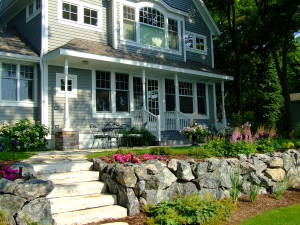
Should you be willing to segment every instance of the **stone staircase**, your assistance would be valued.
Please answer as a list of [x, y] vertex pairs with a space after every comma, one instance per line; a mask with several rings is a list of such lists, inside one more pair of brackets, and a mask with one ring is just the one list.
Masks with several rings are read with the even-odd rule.
[[160, 145], [165, 146], [172, 146], [189, 145], [190, 143], [190, 142], [185, 136], [181, 135], [179, 131], [175, 130], [169, 130], [165, 131], [162, 131], [161, 134], [161, 140]]
[[58, 160], [46, 160], [42, 163], [33, 165], [39, 179], [50, 180], [53, 182], [55, 189], [46, 197], [50, 200], [52, 215], [57, 225], [71, 225], [75, 224], [79, 225], [102, 221], [103, 220], [111, 218], [116, 219], [128, 216], [127, 215], [127, 209], [117, 205], [117, 199], [115, 195], [105, 193], [106, 191], [106, 185], [98, 180], [98, 172], [90, 171], [93, 163], [83, 160], [67, 160], [62, 159]]

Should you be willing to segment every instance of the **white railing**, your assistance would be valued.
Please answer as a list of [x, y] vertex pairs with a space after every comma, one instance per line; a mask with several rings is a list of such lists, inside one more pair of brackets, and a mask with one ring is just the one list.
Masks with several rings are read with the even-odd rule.
[[140, 110], [132, 112], [133, 117], [132, 120], [132, 126], [136, 128], [141, 129], [143, 128], [147, 130], [153, 135], [157, 138], [158, 141], [161, 141], [161, 124], [160, 117], [159, 115], [155, 115], [147, 110], [143, 110]]
[[166, 112], [165, 115], [165, 130], [181, 130], [185, 127], [191, 126], [193, 121], [190, 117], [183, 113], [178, 111], [172, 111], [170, 112]]

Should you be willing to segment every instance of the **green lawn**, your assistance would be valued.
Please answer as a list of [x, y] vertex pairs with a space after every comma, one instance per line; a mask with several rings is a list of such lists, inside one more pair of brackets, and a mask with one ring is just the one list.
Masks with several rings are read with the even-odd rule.
[[272, 209], [262, 213], [254, 217], [247, 220], [240, 225], [300, 225], [300, 204], [298, 204], [293, 206], [280, 208]]
[[[15, 161], [19, 161], [27, 159], [31, 157], [37, 153], [27, 152], [15, 152], [14, 159]], [[0, 152], [0, 162], [2, 161], [13, 160], [13, 153], [11, 152]]]
[[[169, 147], [171, 155], [172, 154], [189, 154], [192, 149], [198, 148], [200, 147], [190, 146], [185, 146], [183, 147]], [[140, 154], [149, 153], [151, 152], [151, 148], [134, 148], [132, 149], [121, 149], [122, 153], [132, 152], [136, 154]], [[89, 159], [95, 158], [99, 158], [101, 156], [105, 156], [109, 157], [114, 154], [116, 153], [116, 149], [115, 151], [111, 151], [101, 152], [91, 153], [86, 156]]]

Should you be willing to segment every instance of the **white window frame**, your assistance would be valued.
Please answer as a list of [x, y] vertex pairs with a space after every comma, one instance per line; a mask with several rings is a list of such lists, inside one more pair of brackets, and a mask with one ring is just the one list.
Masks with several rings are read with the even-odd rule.
[[[84, 29], [87, 29], [99, 32], [102, 32], [103, 30], [101, 18], [102, 18], [102, 7], [92, 4], [76, 0], [59, 0], [57, 1], [57, 5], [58, 13], [57, 11], [58, 19], [58, 23], [62, 24], [76, 27]], [[67, 3], [69, 4], [76, 5], [77, 7], [77, 21], [68, 20], [63, 18], [63, 14], [62, 5], [63, 3]], [[84, 23], [84, 8], [86, 8], [92, 10], [97, 11], [97, 16], [98, 22], [97, 26], [92, 25]]]
[[[207, 37], [204, 35], [199, 34], [191, 32], [186, 31], [184, 35], [184, 39], [185, 39], [186, 34], [187, 35], [189, 35], [193, 37], [193, 48], [186, 46], [186, 50], [191, 52], [198, 53], [206, 55], [208, 54], [208, 48], [207, 41]], [[200, 38], [204, 40], [204, 50], [197, 49], [196, 46], [196, 38]], [[184, 44], [186, 45], [185, 40], [184, 40]]]
[[[55, 96], [58, 97], [65, 97], [65, 91], [62, 91], [61, 88], [61, 80], [64, 80], [65, 78], [65, 74], [60, 73], [56, 73], [56, 92]], [[77, 75], [68, 74], [68, 80], [72, 80], [72, 92], [68, 91], [68, 97], [71, 98], [77, 98]]]
[[[40, 8], [38, 9], [36, 9], [37, 3], [37, 1], [40, 1], [38, 0], [32, 0], [26, 7], [26, 23], [28, 23], [29, 22], [39, 14], [41, 13], [41, 9], [42, 5], [40, 5]], [[33, 4], [33, 12], [30, 16], [29, 13], [29, 5], [30, 5]], [[40, 0], [41, 2], [39, 3], [42, 4], [42, 2], [42, 0]]]
[[[182, 31], [183, 27], [180, 25], [184, 23], [184, 18], [182, 15], [178, 15], [169, 11], [161, 6], [153, 3], [148, 2], [134, 3], [124, 0], [122, 0], [120, 6], [120, 41], [122, 44], [136, 46], [136, 47], [148, 49], [178, 55], [182, 55], [183, 50], [182, 41]], [[140, 9], [146, 7], [150, 7], [155, 9], [161, 12], [164, 17], [164, 26], [163, 28], [152, 26], [159, 29], [164, 29], [165, 35], [165, 44], [164, 48], [162, 48], [155, 46], [145, 44], [141, 43], [140, 38], [140, 24], [151, 26], [151, 25], [140, 22], [139, 17], [140, 19], [139, 13]], [[136, 35], [136, 41], [126, 40], [124, 38], [124, 29], [123, 22], [124, 18], [123, 15], [123, 7], [126, 6], [131, 7], [135, 9], [135, 13]], [[177, 20], [178, 26], [178, 32], [179, 50], [171, 49], [169, 48], [168, 29], [168, 19]]]
[[[38, 85], [37, 76], [37, 65], [32, 63], [22, 62], [18, 61], [0, 60], [0, 106], [13, 106], [20, 107], [37, 107], [37, 98], [38, 100], [37, 93], [38, 93], [37, 89]], [[4, 63], [9, 64], [13, 64], [17, 66], [16, 77], [17, 83], [17, 100], [2, 100], [2, 64]], [[21, 81], [20, 74], [20, 69], [21, 65], [28, 66], [32, 66], [34, 67], [33, 86], [33, 100], [20, 100], [20, 79]]]

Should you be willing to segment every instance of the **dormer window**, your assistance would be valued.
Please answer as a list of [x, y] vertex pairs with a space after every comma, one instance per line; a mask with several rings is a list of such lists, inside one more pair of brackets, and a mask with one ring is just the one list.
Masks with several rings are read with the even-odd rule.
[[125, 6], [124, 5], [123, 11], [123, 15], [124, 33], [124, 37], [126, 40], [135, 41], [136, 41], [136, 31], [135, 14], [135, 9], [131, 7]]
[[178, 22], [176, 20], [170, 19], [169, 18], [168, 29], [169, 45], [169, 47], [170, 49], [179, 50], [179, 43], [178, 26]]
[[188, 51], [190, 51], [198, 53], [207, 54], [207, 40], [206, 36], [189, 32], [187, 32], [185, 36], [185, 44], [187, 48]]
[[98, 24], [98, 12], [95, 10], [90, 9], [88, 8], [84, 8], [84, 23], [87, 24], [95, 26], [99, 25]]
[[78, 19], [78, 6], [74, 5], [73, 5], [69, 3], [64, 2], [63, 5], [63, 9], [62, 7], [63, 13], [63, 19], [74, 21], [77, 21]]

